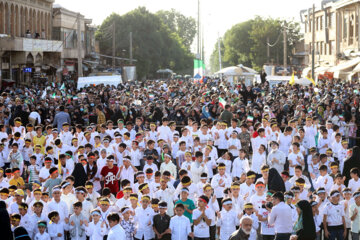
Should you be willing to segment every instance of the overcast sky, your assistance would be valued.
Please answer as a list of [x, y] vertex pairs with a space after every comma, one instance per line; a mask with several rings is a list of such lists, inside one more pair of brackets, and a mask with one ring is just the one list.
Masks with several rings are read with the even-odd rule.
[[[302, 0], [300, 1], [294, 0], [221, 0], [201, 0], [201, 4], [202, 18], [204, 26], [205, 38], [205, 53], [208, 59], [213, 49], [218, 37], [218, 32], [221, 36], [230, 28], [237, 23], [250, 19], [257, 15], [265, 17], [269, 16], [275, 18], [300, 20], [299, 14], [300, 10], [310, 8], [314, 2], [318, 7], [321, 0]], [[152, 12], [164, 9], [169, 11], [172, 7], [186, 16], [197, 17], [197, 0], [105, 0], [99, 1], [97, 0], [56, 0], [55, 3], [73, 11], [82, 13], [85, 17], [93, 19], [93, 23], [97, 25], [101, 24], [104, 19], [113, 12], [120, 14], [124, 14], [140, 6], [144, 6]], [[196, 49], [194, 45], [193, 50]]]

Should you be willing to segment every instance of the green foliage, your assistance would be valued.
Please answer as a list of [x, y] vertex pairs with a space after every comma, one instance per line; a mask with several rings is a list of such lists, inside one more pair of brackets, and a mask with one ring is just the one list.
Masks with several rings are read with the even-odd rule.
[[187, 17], [178, 12], [174, 9], [169, 10], [171, 11], [166, 11], [162, 10], [157, 12], [156, 14], [162, 21], [170, 30], [172, 32], [177, 33], [179, 37], [180, 37], [182, 42], [186, 47], [190, 49], [190, 47], [193, 42], [195, 35], [197, 31], [196, 28], [196, 23], [195, 19], [191, 17]]
[[[258, 16], [253, 19], [245, 22], [243, 22], [235, 25], [225, 33], [223, 39], [224, 49], [223, 62], [231, 66], [242, 64], [253, 68], [259, 71], [267, 61], [267, 37], [269, 40], [270, 44], [278, 43], [270, 49], [270, 61], [275, 63], [282, 64], [283, 60], [283, 26], [286, 25], [287, 37], [288, 58], [291, 54], [292, 50], [295, 46], [296, 42], [300, 39], [300, 27], [299, 23], [291, 21], [284, 21], [279, 19], [263, 18]], [[218, 59], [218, 49], [216, 46], [211, 57], [210, 62], [215, 62], [214, 58]], [[214, 72], [218, 71], [218, 67], [215, 71], [212, 69]]]
[[133, 36], [133, 57], [138, 60], [135, 63], [137, 67], [137, 74], [139, 79], [146, 77], [151, 78], [155, 77], [156, 71], [161, 68], [169, 68], [178, 73], [188, 73], [192, 67], [192, 56], [189, 50], [182, 44], [182, 40], [176, 33], [171, 31], [162, 21], [157, 15], [150, 13], [145, 7], [140, 7], [122, 16], [114, 13], [105, 19], [97, 31], [96, 36], [100, 43], [100, 50], [103, 54], [112, 55], [112, 27], [115, 22], [116, 29], [116, 43], [115, 52], [117, 57], [128, 57], [129, 51], [129, 33], [132, 32]]

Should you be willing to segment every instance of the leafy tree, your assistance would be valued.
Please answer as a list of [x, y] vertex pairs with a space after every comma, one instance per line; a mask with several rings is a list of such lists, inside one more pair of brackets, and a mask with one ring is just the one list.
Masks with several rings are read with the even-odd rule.
[[197, 32], [196, 27], [196, 22], [194, 18], [192, 17], [187, 17], [182, 14], [174, 9], [169, 10], [171, 11], [167, 11], [161, 10], [156, 13], [156, 14], [162, 21], [170, 30], [171, 32], [176, 33], [177, 33], [179, 37], [180, 37], [182, 42], [186, 47], [190, 49], [190, 47], [193, 42], [196, 32]]
[[[262, 67], [267, 61], [267, 37], [270, 43], [275, 45], [270, 48], [270, 60], [281, 65], [283, 62], [283, 29], [286, 29], [287, 33], [287, 39], [288, 57], [290, 57], [292, 50], [295, 46], [296, 42], [300, 39], [300, 27], [299, 23], [291, 21], [284, 21], [279, 19], [267, 18], [265, 19], [258, 16], [251, 20], [244, 22], [235, 25], [224, 34], [224, 62], [225, 62], [232, 66], [240, 64], [251, 67], [259, 71], [260, 71]], [[213, 55], [218, 51], [216, 46]]]
[[[133, 57], [138, 60], [135, 63], [137, 67], [137, 74], [139, 79], [147, 77], [150, 78], [154, 77], [157, 70], [161, 68], [169, 68], [179, 73], [184, 72], [192, 68], [192, 56], [190, 52], [182, 43], [180, 38], [176, 33], [172, 33], [169, 28], [165, 26], [159, 17], [151, 13], [145, 7], [140, 7], [122, 16], [114, 13], [105, 19], [99, 28], [96, 36], [100, 43], [100, 48], [101, 52], [108, 55], [112, 55], [112, 27], [115, 22], [116, 26], [116, 43], [115, 52], [118, 57], [128, 57], [129, 41], [129, 33], [132, 32], [133, 36]], [[124, 48], [126, 51], [124, 56]]]

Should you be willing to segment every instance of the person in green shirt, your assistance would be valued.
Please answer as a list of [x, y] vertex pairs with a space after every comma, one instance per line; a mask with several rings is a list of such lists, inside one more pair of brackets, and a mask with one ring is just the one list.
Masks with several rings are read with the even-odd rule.
[[188, 188], [182, 188], [180, 196], [182, 198], [176, 202], [175, 205], [179, 204], [177, 203], [181, 203], [184, 205], [185, 209], [184, 216], [185, 216], [190, 219], [190, 223], [193, 223], [192, 216], [193, 210], [197, 208], [196, 207], [194, 203], [191, 199], [188, 199], [189, 192]]
[[57, 185], [60, 185], [62, 180], [59, 178], [58, 177], [58, 169], [55, 167], [51, 167], [49, 171], [50, 175], [50, 178], [48, 178], [43, 186], [43, 190], [44, 192], [48, 191], [49, 193], [50, 199], [52, 196], [52, 188]]

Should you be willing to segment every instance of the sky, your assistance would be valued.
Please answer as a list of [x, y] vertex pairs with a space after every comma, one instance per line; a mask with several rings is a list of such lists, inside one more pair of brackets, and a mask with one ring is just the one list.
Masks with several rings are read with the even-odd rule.
[[[311, 8], [313, 3], [320, 7], [321, 0], [263, 0], [200, 0], [201, 8], [201, 16], [204, 27], [205, 51], [207, 61], [213, 50], [219, 35], [221, 36], [235, 24], [248, 20], [258, 15], [264, 17], [269, 17], [300, 21], [300, 10], [304, 9]], [[197, 0], [104, 0], [100, 1], [94, 0], [55, 0], [55, 4], [60, 4], [61, 6], [73, 11], [78, 12], [93, 20], [93, 25], [100, 25], [104, 19], [113, 12], [117, 13], [121, 15], [126, 13], [140, 6], [145, 6], [151, 12], [156, 12], [159, 10], [169, 10], [173, 8], [180, 12], [186, 16], [191, 16], [197, 19]], [[192, 49], [194, 53], [196, 49], [194, 45]]]

